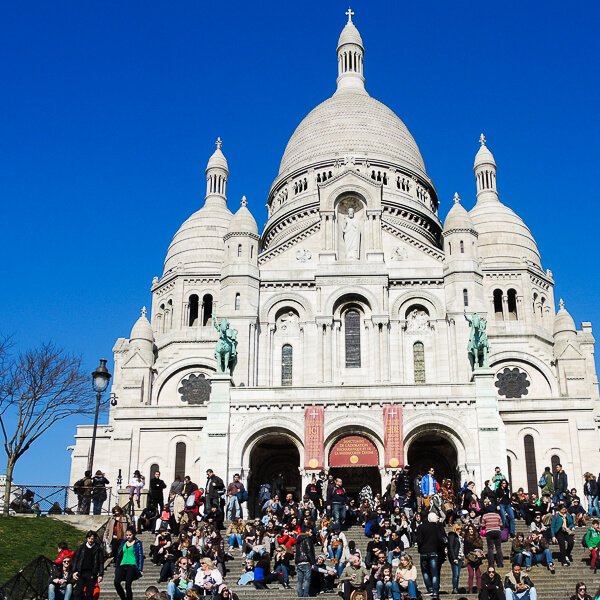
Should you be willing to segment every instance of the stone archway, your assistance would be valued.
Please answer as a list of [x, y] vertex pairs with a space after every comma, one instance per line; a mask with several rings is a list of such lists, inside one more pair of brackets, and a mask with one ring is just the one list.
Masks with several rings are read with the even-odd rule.
[[[299, 500], [303, 494], [300, 472], [300, 454], [298, 448], [289, 436], [278, 432], [273, 432], [260, 437], [252, 448], [250, 454], [250, 468], [247, 481], [249, 494], [248, 507], [251, 516], [256, 516], [261, 514], [258, 498], [260, 487], [266, 483], [271, 485], [272, 490], [279, 485], [282, 485], [283, 501], [286, 493], [292, 493], [295, 499]], [[280, 474], [283, 482], [278, 481]]]
[[438, 432], [425, 430], [414, 437], [409, 444], [407, 455], [407, 460], [413, 474], [426, 473], [431, 466], [435, 469], [435, 478], [440, 483], [447, 478], [451, 479], [456, 490], [460, 485], [461, 477], [458, 466], [458, 455], [457, 448], [449, 439]]

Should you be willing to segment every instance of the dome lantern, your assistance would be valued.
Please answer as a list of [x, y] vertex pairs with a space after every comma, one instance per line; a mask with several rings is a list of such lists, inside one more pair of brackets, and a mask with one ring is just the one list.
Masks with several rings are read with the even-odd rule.
[[365, 93], [363, 68], [364, 48], [361, 36], [358, 30], [352, 21], [352, 16], [355, 14], [350, 7], [345, 13], [349, 18], [339, 37], [337, 51], [338, 65], [337, 92], [344, 90], [361, 91]]
[[208, 161], [206, 169], [206, 181], [207, 181], [205, 202], [208, 204], [215, 201], [220, 202], [226, 202], [226, 189], [229, 173], [227, 161], [221, 149], [222, 145], [221, 137], [218, 137], [215, 143], [216, 149]]
[[477, 185], [477, 198], [479, 202], [480, 196], [484, 199], [497, 200], [498, 196], [496, 184], [496, 163], [493, 155], [486, 145], [486, 137], [482, 132], [479, 139], [480, 144], [480, 148], [476, 155], [474, 165], [474, 169]]

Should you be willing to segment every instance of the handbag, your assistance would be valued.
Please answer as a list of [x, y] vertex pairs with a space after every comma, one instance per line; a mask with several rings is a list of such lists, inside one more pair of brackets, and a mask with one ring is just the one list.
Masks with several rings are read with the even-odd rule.
[[509, 539], [509, 531], [507, 528], [503, 528], [502, 530], [501, 528], [500, 536], [501, 542], [507, 542]]

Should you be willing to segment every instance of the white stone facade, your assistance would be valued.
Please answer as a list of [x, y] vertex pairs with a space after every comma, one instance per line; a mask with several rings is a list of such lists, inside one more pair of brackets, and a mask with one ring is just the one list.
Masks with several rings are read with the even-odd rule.
[[[229, 168], [219, 142], [208, 164], [206, 204], [183, 224], [170, 245], [163, 275], [153, 281], [151, 321], [142, 313], [129, 337], [116, 340], [113, 391], [119, 400], [106, 425], [99, 426], [95, 464], [113, 478], [121, 468], [125, 481], [137, 467], [148, 476], [152, 464], [159, 465], [165, 479], [184, 471], [201, 484], [206, 466], [229, 480], [236, 471], [256, 484], [276, 467], [279, 453], [288, 482], [310, 474], [304, 471], [304, 407], [325, 406], [325, 466], [333, 443], [351, 433], [371, 439], [379, 453], [379, 475], [385, 479], [383, 406], [402, 406], [405, 462], [432, 462], [456, 480], [474, 479], [479, 488], [499, 464], [516, 487], [534, 488], [543, 467], [560, 459], [574, 486], [581, 488], [584, 471], [597, 472], [600, 443], [598, 389], [591, 324], [583, 323], [579, 331], [563, 305], [556, 314], [551, 271], [544, 271], [537, 245], [525, 223], [499, 199], [496, 183], [496, 163], [483, 138], [475, 160], [477, 203], [468, 213], [457, 198], [443, 226], [438, 217], [438, 200], [417, 145], [400, 118], [364, 90], [363, 40], [350, 19], [338, 42], [338, 91], [304, 119], [290, 140], [268, 198], [268, 221], [261, 236], [245, 201], [233, 215], [227, 207], [226, 190]], [[209, 317], [226, 317], [238, 332], [238, 362], [232, 377], [215, 376], [214, 346], [218, 336]], [[469, 327], [463, 311], [486, 316], [491, 349], [489, 369], [471, 370], [467, 354]], [[92, 427], [80, 426], [77, 431], [71, 474], [72, 482], [80, 477], [87, 463]], [[213, 379], [210, 400], [200, 394], [196, 403], [184, 402], [180, 390], [191, 374]], [[525, 439], [532, 448], [526, 460]]]

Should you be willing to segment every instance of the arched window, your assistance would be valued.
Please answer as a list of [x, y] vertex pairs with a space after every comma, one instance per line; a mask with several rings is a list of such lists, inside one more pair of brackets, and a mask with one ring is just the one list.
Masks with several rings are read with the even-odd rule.
[[212, 317], [213, 311], [213, 300], [212, 295], [208, 294], [204, 294], [202, 301], [202, 324], [205, 326], [209, 324]]
[[517, 307], [517, 293], [515, 289], [509, 289], [507, 293], [508, 315], [508, 320], [518, 320]]
[[534, 314], [535, 315], [537, 299], [538, 299], [538, 294], [534, 292], [533, 297], [532, 303]]
[[551, 468], [553, 473], [554, 473], [557, 465], [560, 464], [561, 464], [560, 457], [557, 455], [552, 455], [551, 458]]
[[414, 343], [413, 348], [414, 384], [423, 384], [426, 382], [425, 371], [425, 364], [424, 347], [423, 343], [419, 341]]
[[533, 436], [528, 434], [524, 438], [525, 462], [526, 466], [527, 484], [529, 493], [537, 493], [537, 485], [538, 479], [536, 462], [534, 441]]
[[237, 251], [237, 256], [240, 257], [242, 256], [242, 244], [238, 244]]
[[545, 305], [546, 301], [545, 297], [541, 297], [540, 304], [540, 317], [543, 318], [544, 316]]
[[188, 306], [189, 315], [188, 320], [188, 326], [192, 326], [197, 325], [199, 314], [199, 299], [198, 295], [194, 294], [189, 297]]
[[177, 442], [176, 446], [175, 457], [175, 471], [174, 476], [180, 476], [181, 480], [185, 477], [186, 459], [186, 444], [183, 442]]
[[467, 289], [463, 289], [463, 301], [464, 307], [468, 307], [469, 306], [468, 291]]
[[452, 253], [452, 249], [451, 244], [452, 243], [448, 242], [448, 249], [450, 256]]
[[503, 309], [502, 290], [496, 289], [493, 293], [493, 297], [495, 317], [498, 320], [503, 320], [504, 318]]
[[240, 293], [236, 293], [235, 297], [234, 310], [238, 311], [239, 309], [240, 311], [241, 301], [241, 297]]
[[344, 320], [345, 346], [345, 364], [346, 368], [361, 368], [361, 351], [360, 328], [361, 319], [358, 309], [350, 309], [345, 313]]
[[154, 463], [150, 466], [149, 477], [148, 481], [149, 481], [154, 478], [154, 473], [156, 472], [160, 472], [160, 469], [158, 464]]
[[282, 346], [281, 365], [281, 386], [291, 386], [293, 381], [293, 349], [290, 344], [286, 344]]
[[250, 257], [251, 259], [253, 258], [253, 254], [254, 246], [253, 243], [250, 247]]
[[465, 248], [464, 247], [464, 241], [462, 240], [460, 240], [460, 253], [464, 253]]

